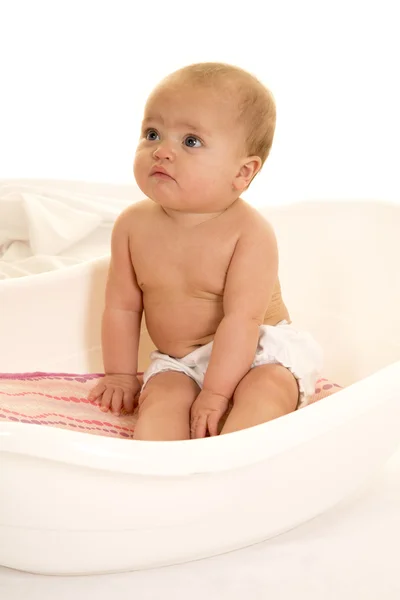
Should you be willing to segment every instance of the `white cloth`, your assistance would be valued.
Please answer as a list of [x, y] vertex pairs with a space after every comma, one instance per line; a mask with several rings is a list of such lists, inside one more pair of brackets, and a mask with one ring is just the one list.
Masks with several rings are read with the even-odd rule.
[[78, 263], [109, 252], [110, 235], [114, 221], [127, 202], [111, 198], [50, 188], [45, 189], [29, 184], [8, 184], [0, 182], [0, 279], [35, 274]]
[[[282, 321], [275, 326], [263, 325], [259, 327], [260, 335], [255, 357], [251, 369], [266, 364], [281, 364], [290, 370], [296, 378], [299, 388], [299, 401], [298, 408], [305, 406], [308, 401], [308, 397], [315, 393], [315, 384], [322, 371], [323, 363], [323, 356], [321, 347], [308, 332], [298, 330], [286, 321]], [[157, 351], [151, 353], [151, 364], [144, 374], [143, 379], [143, 389], [151, 377], [158, 373], [168, 371], [182, 372], [190, 377], [202, 388], [205, 374], [211, 357], [213, 341], [198, 348], [181, 359], [172, 357]]]

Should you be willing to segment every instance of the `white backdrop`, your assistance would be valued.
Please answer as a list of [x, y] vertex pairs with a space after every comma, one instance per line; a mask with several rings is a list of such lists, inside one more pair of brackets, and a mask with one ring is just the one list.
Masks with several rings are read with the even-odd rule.
[[305, 199], [375, 199], [400, 201], [400, 179], [398, 175], [400, 129], [399, 42], [396, 0], [320, 0], [224, 1], [214, 0], [124, 1], [3, 0], [0, 4], [0, 177], [47, 177], [115, 182], [132, 181], [132, 160], [145, 98], [155, 83], [170, 71], [191, 62], [213, 60], [231, 62], [252, 71], [271, 88], [277, 100], [278, 122], [274, 148], [264, 170], [248, 192], [247, 199], [255, 204], [282, 203]]

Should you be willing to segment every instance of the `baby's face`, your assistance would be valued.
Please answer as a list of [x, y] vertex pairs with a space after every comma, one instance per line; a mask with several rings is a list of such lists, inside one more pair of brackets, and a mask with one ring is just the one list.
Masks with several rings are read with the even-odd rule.
[[137, 183], [145, 195], [165, 208], [186, 212], [199, 213], [210, 213], [226, 209], [241, 193], [234, 187], [233, 183], [245, 154], [244, 149], [244, 132], [239, 124], [235, 99], [224, 97], [216, 91], [195, 86], [183, 85], [167, 85], [156, 90], [150, 98], [146, 106], [142, 127], [141, 138], [135, 155], [134, 172]]

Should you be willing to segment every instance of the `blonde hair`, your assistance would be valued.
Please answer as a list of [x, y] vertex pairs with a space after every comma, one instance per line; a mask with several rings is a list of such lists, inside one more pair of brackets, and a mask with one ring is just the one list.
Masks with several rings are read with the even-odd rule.
[[274, 99], [272, 94], [255, 76], [240, 68], [229, 64], [213, 62], [191, 64], [182, 68], [168, 76], [164, 81], [185, 81], [195, 84], [225, 89], [237, 100], [239, 115], [239, 121], [243, 123], [246, 131], [246, 150], [249, 156], [259, 156], [263, 165], [269, 154], [272, 144], [275, 130], [276, 118], [276, 108]]

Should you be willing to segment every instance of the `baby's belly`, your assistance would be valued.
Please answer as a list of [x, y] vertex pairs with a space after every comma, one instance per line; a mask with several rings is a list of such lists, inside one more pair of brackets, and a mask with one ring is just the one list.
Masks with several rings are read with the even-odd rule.
[[198, 298], [166, 300], [158, 301], [153, 299], [147, 300], [144, 296], [144, 306], [147, 329], [151, 339], [159, 351], [177, 358], [182, 358], [197, 348], [213, 340], [216, 331], [223, 317], [223, 311], [222, 298], [218, 297], [207, 299]]

